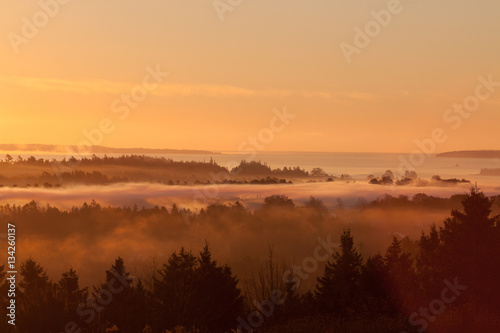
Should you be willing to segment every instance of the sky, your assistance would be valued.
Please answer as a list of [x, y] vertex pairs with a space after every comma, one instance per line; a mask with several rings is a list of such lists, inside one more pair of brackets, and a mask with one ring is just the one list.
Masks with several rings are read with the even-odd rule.
[[[432, 152], [466, 149], [500, 149], [500, 33], [500, 2], [496, 0], [470, 1], [380, 0], [271, 0], [146, 0], [138, 1], [19, 0], [0, 2], [0, 143], [77, 145], [89, 143], [115, 147], [135, 147], [237, 151], [250, 144], [267, 151], [404, 152], [425, 148], [415, 142], [427, 142]], [[441, 129], [440, 141], [432, 137], [435, 129]], [[467, 111], [452, 108], [466, 102]], [[274, 119], [284, 112], [290, 116], [284, 120]]]

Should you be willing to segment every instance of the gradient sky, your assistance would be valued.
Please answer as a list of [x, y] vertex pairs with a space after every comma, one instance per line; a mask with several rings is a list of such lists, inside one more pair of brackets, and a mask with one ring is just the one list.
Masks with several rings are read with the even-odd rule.
[[[106, 146], [220, 150], [233, 151], [250, 136], [269, 126], [274, 109], [286, 109], [296, 117], [284, 131], [276, 134], [273, 141], [265, 145], [265, 150], [407, 152], [416, 149], [415, 140], [428, 138], [434, 128], [441, 127], [449, 138], [437, 146], [436, 152], [463, 149], [500, 149], [500, 87], [456, 130], [442, 119], [445, 111], [474, 93], [479, 76], [493, 75], [493, 79], [500, 82], [500, 2], [496, 0], [469, 1], [457, 0], [401, 0], [402, 11], [348, 64], [339, 46], [343, 42], [353, 44], [355, 26], [362, 28], [373, 19], [369, 11], [386, 9], [389, 1], [315, 0], [245, 0], [220, 20], [211, 0], [145, 0], [69, 1], [31, 38], [15, 52], [10, 40], [12, 33], [22, 36], [23, 16], [31, 21], [41, 9], [37, 0], [1, 1], [0, 15], [0, 143], [76, 144], [85, 139], [82, 131], [97, 128], [102, 118], [109, 118], [115, 126], [114, 130], [104, 135], [101, 144]], [[148, 68], [158, 65], [171, 75], [122, 121], [112, 108], [113, 102], [142, 82]]]

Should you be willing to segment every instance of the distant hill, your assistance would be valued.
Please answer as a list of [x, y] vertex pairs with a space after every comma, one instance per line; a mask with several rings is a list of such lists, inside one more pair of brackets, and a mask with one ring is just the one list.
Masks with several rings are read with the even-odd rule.
[[460, 151], [446, 152], [435, 155], [438, 157], [457, 158], [500, 158], [500, 150], [465, 150], [464, 151]]
[[[215, 152], [200, 150], [194, 150], [162, 149], [140, 148], [116, 148], [101, 146], [92, 146], [92, 153], [99, 154], [220, 154]], [[5, 152], [12, 152], [16, 151], [23, 152], [52, 153], [56, 154], [61, 153], [69, 153], [78, 151], [76, 146], [66, 145], [33, 144], [0, 144], [0, 151]]]

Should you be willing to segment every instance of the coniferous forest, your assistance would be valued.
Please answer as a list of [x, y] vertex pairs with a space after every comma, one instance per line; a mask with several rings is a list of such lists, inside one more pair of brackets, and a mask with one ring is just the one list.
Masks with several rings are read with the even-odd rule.
[[[500, 267], [497, 262], [500, 255], [500, 218], [492, 213], [493, 201], [476, 188], [472, 188], [468, 194], [461, 197], [461, 207], [452, 210], [441, 226], [423, 230], [420, 239], [414, 241], [416, 251], [405, 251], [407, 239], [394, 236], [390, 246], [378, 254], [363, 258], [356, 246], [356, 233], [345, 227], [339, 240], [334, 240], [315, 251], [314, 260], [304, 261], [303, 267], [289, 266], [274, 256], [271, 247], [269, 256], [250, 283], [242, 283], [230, 267], [213, 257], [209, 238], [203, 248], [191, 251], [182, 247], [138, 277], [131, 274], [126, 261], [120, 257], [109, 263], [108, 269], [98, 272], [100, 283], [84, 286], [79, 282], [79, 273], [70, 267], [56, 279], [50, 279], [42, 263], [34, 255], [19, 264], [16, 298], [17, 317], [15, 331], [8, 323], [8, 315], [0, 319], [1, 332], [47, 332], [215, 332], [498, 332], [500, 321]], [[50, 218], [63, 226], [109, 217], [117, 214], [147, 218], [164, 215], [166, 223], [172, 223], [184, 213], [180, 210], [155, 207], [150, 209], [101, 207], [97, 202], [67, 211], [51, 207], [43, 208], [32, 202], [23, 206], [1, 206], [1, 220], [21, 227], [26, 220], [43, 221]], [[253, 223], [271, 210], [276, 213], [299, 209], [287, 196], [267, 197], [259, 212], [249, 212], [241, 204], [212, 206], [190, 217], [202, 220], [210, 215]], [[0, 296], [1, 308], [9, 308], [7, 297], [10, 281], [6, 266], [0, 266], [1, 291]], [[300, 287], [302, 279], [324, 258], [325, 263], [313, 287], [305, 289]], [[308, 218], [322, 219], [325, 209], [320, 200], [312, 198], [306, 207], [315, 213]], [[371, 205], [383, 205], [384, 201], [378, 200]]]
[[0, 175], [0, 333], [500, 333], [500, 49], [500, 1], [326, 0], [195, 0], [87, 1], [65, 0], [5, 0], [0, 2]]

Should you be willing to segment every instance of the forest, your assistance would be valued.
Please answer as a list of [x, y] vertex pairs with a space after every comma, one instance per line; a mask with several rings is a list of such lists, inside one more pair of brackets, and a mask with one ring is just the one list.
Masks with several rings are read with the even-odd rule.
[[242, 161], [234, 167], [225, 167], [217, 164], [213, 158], [208, 161], [201, 162], [195, 161], [176, 161], [162, 157], [154, 157], [142, 155], [122, 155], [118, 157], [98, 156], [76, 158], [72, 157], [59, 160], [30, 157], [26, 158], [19, 156], [15, 158], [8, 154], [0, 162], [0, 185], [15, 187], [41, 187], [50, 188], [76, 184], [93, 185], [107, 185], [115, 183], [142, 182], [153, 182], [171, 185], [215, 184], [225, 183], [238, 184], [267, 184], [290, 183], [294, 180], [301, 179], [325, 180], [330, 177], [320, 168], [315, 168], [310, 172], [298, 167], [286, 167], [273, 169], [265, 163], [258, 161]]
[[[493, 213], [496, 198], [489, 198], [477, 188], [472, 188], [468, 194], [446, 199], [433, 198], [422, 194], [411, 199], [386, 196], [363, 206], [418, 206], [455, 207], [441, 225], [423, 230], [412, 251], [407, 245], [413, 241], [395, 235], [388, 247], [375, 254], [363, 256], [357, 247], [356, 230], [344, 227], [340, 238], [323, 242], [322, 251], [314, 251], [314, 257], [306, 258], [298, 267], [276, 257], [271, 245], [267, 258], [256, 271], [253, 278], [243, 283], [230, 267], [213, 257], [209, 238], [203, 247], [192, 251], [181, 246], [164, 260], [133, 276], [121, 255], [108, 263], [108, 267], [98, 273], [100, 282], [87, 286], [81, 284], [78, 272], [70, 266], [56, 279], [50, 279], [42, 263], [35, 257], [26, 258], [20, 265], [16, 298], [18, 315], [16, 332], [201, 332], [458, 332], [497, 332], [500, 321], [500, 287], [498, 280], [500, 269], [495, 260], [500, 256], [500, 218]], [[102, 207], [94, 202], [64, 212], [54, 207], [40, 207], [32, 202], [23, 206], [0, 206], [0, 220], [22, 227], [28, 220], [40, 223], [39, 230], [25, 230], [40, 236], [54, 232], [46, 228], [49, 219], [63, 228], [70, 229], [81, 223], [95, 223], [95, 217], [140, 216], [147, 219], [163, 215], [162, 223], [171, 224], [182, 220], [183, 211], [176, 207], [132, 208]], [[321, 201], [313, 198], [303, 207], [298, 207], [286, 196], [267, 197], [260, 211], [249, 212], [240, 204], [211, 206], [195, 215], [195, 220], [232, 218], [250, 224], [257, 219], [293, 212], [289, 217], [331, 221]], [[0, 268], [1, 289], [0, 302], [5, 309], [8, 305], [6, 297], [9, 286], [5, 267]], [[301, 284], [314, 269], [320, 269], [319, 275], [312, 287], [304, 288]], [[11, 332], [7, 316], [0, 319], [1, 332]]]
[[[347, 174], [330, 175], [321, 168], [317, 167], [309, 171], [297, 166], [293, 167], [273, 168], [260, 161], [250, 161], [242, 160], [235, 167], [221, 166], [212, 158], [208, 161], [176, 161], [162, 157], [156, 157], [141, 155], [123, 155], [115, 157], [101, 156], [82, 157], [78, 159], [74, 157], [65, 158], [61, 160], [30, 157], [26, 158], [19, 156], [15, 158], [8, 154], [0, 162], [0, 187], [6, 186], [28, 188], [32, 187], [57, 188], [74, 185], [108, 185], [120, 183], [145, 182], [158, 183], [166, 185], [200, 185], [223, 184], [291, 184], [295, 182], [357, 182], [354, 178]], [[378, 177], [371, 174], [365, 179], [357, 179], [373, 185], [394, 186], [449, 186], [471, 182], [469, 180], [452, 178], [443, 180], [439, 175], [435, 175], [430, 179], [419, 178], [415, 171], [407, 171], [399, 178], [389, 169], [383, 174]], [[481, 169], [480, 175], [498, 175], [498, 169]]]
[[500, 168], [482, 168], [480, 172], [481, 175], [492, 176], [500, 176]]

